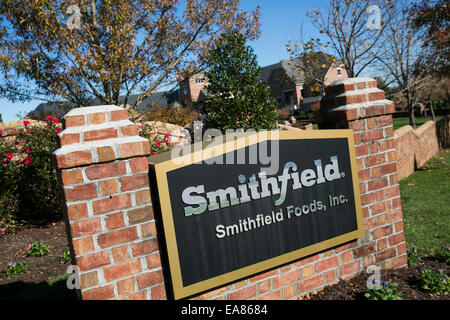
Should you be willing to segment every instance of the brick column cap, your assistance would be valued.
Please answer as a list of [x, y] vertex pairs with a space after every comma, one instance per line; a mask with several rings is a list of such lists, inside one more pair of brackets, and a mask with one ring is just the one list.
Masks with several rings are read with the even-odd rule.
[[112, 105], [102, 105], [100, 106], [82, 107], [73, 109], [68, 112], [64, 117], [63, 126], [65, 128], [83, 126], [89, 126], [101, 124], [106, 122], [110, 122], [122, 120], [128, 120], [128, 114], [127, 110], [121, 107], [116, 106]]
[[64, 117], [64, 118], [72, 116], [82, 115], [86, 115], [95, 113], [104, 112], [108, 112], [122, 110], [126, 110], [123, 108], [118, 106], [112, 105], [100, 105], [98, 106], [82, 107], [71, 109]]
[[139, 156], [148, 156], [150, 152], [149, 140], [137, 135], [137, 125], [128, 120], [128, 112], [123, 108], [111, 105], [104, 105], [102, 106], [84, 107], [73, 109], [64, 116], [64, 130], [58, 134], [58, 142], [60, 147], [52, 152], [53, 162], [54, 166], [60, 169], [64, 169], [81, 166], [124, 159]]
[[98, 141], [86, 142], [82, 144], [72, 144], [59, 148], [52, 153], [54, 164], [57, 168], [64, 169], [98, 163], [113, 161], [119, 159], [125, 159], [138, 156], [146, 156], [150, 155], [150, 146], [148, 140], [145, 138], [137, 136], [130, 137], [124, 137]]
[[327, 86], [334, 86], [344, 84], [355, 84], [363, 82], [367, 82], [374, 81], [376, 82], [376, 79], [368, 77], [356, 77], [352, 78], [340, 79], [334, 81]]
[[325, 95], [321, 100], [321, 107], [315, 116], [320, 120], [321, 114], [330, 113], [338, 113], [341, 120], [348, 121], [395, 113], [395, 105], [392, 101], [385, 99], [385, 95], [384, 91], [377, 88], [376, 80], [371, 78], [364, 78], [352, 78], [337, 80], [333, 82], [325, 88]]

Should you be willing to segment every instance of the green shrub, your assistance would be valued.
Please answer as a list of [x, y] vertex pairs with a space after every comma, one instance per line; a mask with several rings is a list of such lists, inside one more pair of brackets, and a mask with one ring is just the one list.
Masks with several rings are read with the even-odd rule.
[[12, 276], [17, 276], [24, 273], [28, 270], [29, 265], [27, 263], [23, 262], [19, 262], [17, 263], [13, 262], [9, 262], [5, 269], [3, 273], [3, 276], [9, 277]]
[[384, 281], [379, 284], [379, 286], [373, 289], [369, 289], [365, 294], [366, 299], [371, 300], [402, 300], [400, 291], [399, 293], [397, 289], [398, 284], [396, 283], [384, 282]]
[[446, 274], [445, 275], [443, 271], [440, 267], [436, 270], [427, 268], [425, 269], [419, 268], [422, 278], [423, 284], [422, 288], [433, 293], [440, 292], [446, 292], [450, 291], [450, 280]]
[[272, 97], [268, 85], [259, 78], [262, 69], [257, 65], [257, 59], [251, 47], [245, 44], [246, 40], [243, 35], [238, 32], [228, 30], [219, 40], [214, 47], [210, 49], [205, 59], [206, 69], [205, 75], [208, 80], [207, 92], [205, 100], [206, 120], [206, 129], [217, 129], [224, 133], [228, 129], [252, 129], [256, 130], [276, 128], [278, 116], [276, 109], [276, 102]]
[[59, 262], [66, 264], [66, 263], [70, 263], [71, 261], [70, 252], [69, 250], [66, 250], [62, 253], [64, 254], [60, 257]]
[[409, 250], [407, 250], [407, 257], [408, 265], [411, 266], [418, 266], [421, 262], [421, 258], [418, 253], [416, 248], [414, 246]]
[[435, 255], [438, 260], [439, 261], [448, 264], [450, 263], [450, 247], [448, 246], [441, 246], [440, 248], [435, 251]]
[[183, 127], [200, 118], [198, 112], [190, 108], [171, 108], [157, 107], [149, 111], [143, 116], [142, 121], [157, 121], [174, 124], [178, 125]]
[[50, 251], [50, 246], [44, 243], [35, 241], [33, 243], [27, 246], [28, 247], [27, 256], [34, 257], [39, 257], [47, 255]]
[[432, 105], [433, 103], [433, 108], [436, 109], [446, 109], [450, 108], [450, 103], [449, 105], [448, 101], [443, 100], [441, 101], [433, 102]]
[[29, 127], [29, 121], [24, 121], [25, 128], [16, 130], [16, 141], [3, 141], [0, 145], [0, 187], [0, 224], [13, 224], [19, 221], [39, 223], [45, 221], [62, 219], [62, 212], [60, 204], [56, 172], [51, 163], [50, 152], [57, 147], [57, 133], [61, 131], [59, 119], [48, 116], [42, 126]]
[[139, 135], [148, 139], [150, 143], [150, 151], [151, 155], [156, 155], [163, 152], [169, 151], [174, 145], [170, 143], [168, 134], [157, 134], [153, 126], [146, 123], [140, 126]]

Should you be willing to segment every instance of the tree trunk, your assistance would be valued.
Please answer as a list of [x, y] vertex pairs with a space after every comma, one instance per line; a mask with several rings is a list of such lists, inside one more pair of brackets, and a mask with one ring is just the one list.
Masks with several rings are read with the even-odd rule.
[[409, 121], [411, 126], [415, 129], [416, 127], [415, 123], [414, 110], [414, 106], [411, 104], [409, 108], [410, 113], [409, 114]]
[[432, 103], [432, 99], [429, 99], [430, 103], [430, 109], [432, 117], [432, 119], [435, 123], [436, 121], [435, 115]]

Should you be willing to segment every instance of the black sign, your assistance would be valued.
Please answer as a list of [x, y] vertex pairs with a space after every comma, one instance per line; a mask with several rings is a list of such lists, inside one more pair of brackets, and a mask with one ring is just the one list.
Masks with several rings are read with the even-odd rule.
[[242, 138], [245, 143], [241, 148], [237, 142], [231, 149], [219, 144], [219, 152], [213, 153], [210, 146], [184, 157], [151, 163], [156, 180], [160, 209], [174, 297], [181, 298], [279, 265], [356, 238], [362, 235], [359, 195], [353, 143], [353, 134], [351, 130], [336, 130], [332, 131], [280, 131], [277, 138], [260, 139], [253, 144], [249, 136]]

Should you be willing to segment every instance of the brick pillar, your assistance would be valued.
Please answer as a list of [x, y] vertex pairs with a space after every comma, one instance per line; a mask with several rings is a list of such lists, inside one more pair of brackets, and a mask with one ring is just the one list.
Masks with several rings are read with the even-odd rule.
[[321, 129], [353, 129], [355, 144], [365, 234], [363, 238], [358, 241], [359, 246], [353, 250], [354, 257], [362, 258], [364, 267], [373, 264], [379, 265], [385, 268], [397, 268], [406, 266], [407, 260], [400, 195], [398, 180], [394, 134], [391, 114], [395, 112], [395, 106], [393, 102], [385, 99], [384, 91], [377, 88], [376, 80], [368, 78], [352, 78], [335, 81], [326, 87], [325, 94], [321, 102], [321, 108], [315, 115]]
[[150, 153], [148, 140], [138, 136], [136, 125], [128, 120], [127, 110], [114, 106], [99, 106], [73, 109], [64, 118], [64, 129], [59, 135], [59, 148], [53, 152], [53, 160], [56, 167], [65, 205], [66, 221], [72, 258], [80, 270], [81, 292], [81, 299], [149, 299], [166, 295], [164, 287], [149, 189], [147, 157]]

